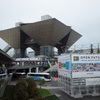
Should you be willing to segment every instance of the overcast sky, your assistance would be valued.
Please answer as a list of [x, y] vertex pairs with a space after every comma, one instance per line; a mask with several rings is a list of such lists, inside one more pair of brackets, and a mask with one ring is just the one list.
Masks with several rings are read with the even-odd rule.
[[[3, 30], [15, 27], [15, 23], [18, 22], [22, 22], [27, 23], [40, 21], [41, 20], [41, 16], [48, 14], [54, 18], [56, 18], [60, 21], [67, 25], [72, 27], [72, 29], [73, 29], [82, 35], [82, 37], [73, 45], [82, 45], [87, 44], [100, 43], [100, 6], [100, 0], [0, 0], [0, 30]], [[0, 48], [4, 48], [7, 44], [3, 41], [0, 38]]]

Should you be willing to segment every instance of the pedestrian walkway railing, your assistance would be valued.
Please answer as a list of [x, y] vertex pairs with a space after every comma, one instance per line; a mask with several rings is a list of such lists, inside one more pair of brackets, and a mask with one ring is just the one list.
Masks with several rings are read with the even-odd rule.
[[4, 93], [6, 86], [11, 80], [11, 77], [13, 76], [9, 76], [8, 78], [1, 83], [0, 88], [0, 97], [2, 97]]

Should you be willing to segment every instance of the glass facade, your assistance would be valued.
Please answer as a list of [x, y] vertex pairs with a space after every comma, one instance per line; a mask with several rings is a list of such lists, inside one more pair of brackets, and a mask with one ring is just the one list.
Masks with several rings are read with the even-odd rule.
[[50, 58], [54, 56], [54, 47], [52, 46], [41, 46], [40, 49], [40, 55], [44, 55], [49, 57]]

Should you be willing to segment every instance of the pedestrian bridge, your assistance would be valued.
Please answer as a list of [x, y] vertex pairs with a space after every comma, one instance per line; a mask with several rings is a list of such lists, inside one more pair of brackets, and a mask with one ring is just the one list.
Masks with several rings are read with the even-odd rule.
[[[15, 63], [14, 61], [14, 66], [9, 68], [9, 70], [13, 69], [12, 70], [24, 69], [22, 70], [27, 69], [30, 71], [28, 72], [32, 71], [32, 69], [36, 72], [44, 72], [44, 71], [48, 72], [52, 70], [53, 70], [53, 66], [56, 65], [57, 66], [57, 61], [55, 60], [48, 60], [50, 61], [46, 60], [40, 60], [27, 58], [23, 58], [23, 60], [21, 57], [20, 59], [16, 59]], [[51, 67], [52, 67], [52, 68], [51, 69]], [[55, 67], [54, 68], [55, 70]], [[56, 68], [57, 68], [58, 67], [56, 67]], [[48, 69], [49, 69], [49, 70], [48, 71]]]

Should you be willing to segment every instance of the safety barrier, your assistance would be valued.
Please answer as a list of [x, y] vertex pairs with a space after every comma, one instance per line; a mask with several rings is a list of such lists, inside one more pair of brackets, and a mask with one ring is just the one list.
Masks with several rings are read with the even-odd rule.
[[10, 75], [2, 84], [0, 87], [0, 97], [2, 97], [4, 93], [6, 86], [11, 80], [12, 75], [11, 77]]

